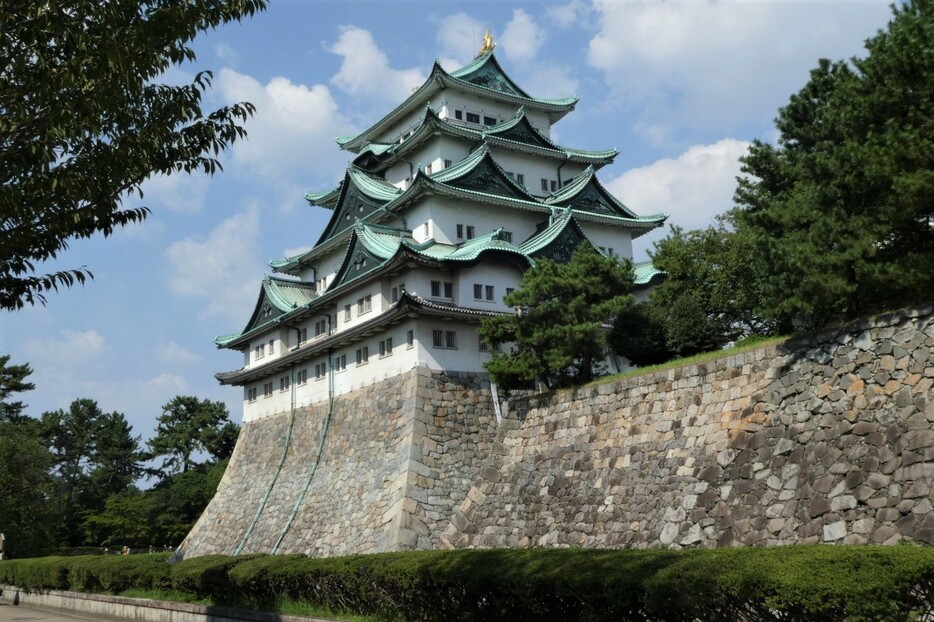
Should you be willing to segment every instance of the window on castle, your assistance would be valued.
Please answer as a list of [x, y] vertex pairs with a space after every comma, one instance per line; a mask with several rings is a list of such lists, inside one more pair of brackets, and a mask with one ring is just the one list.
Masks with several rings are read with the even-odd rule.
[[456, 331], [433, 330], [433, 347], [443, 349], [456, 349]]
[[506, 296], [508, 296], [515, 291], [515, 288], [506, 287]]
[[446, 159], [444, 161], [444, 166], [445, 168], [449, 168], [452, 164], [452, 160]]
[[263, 388], [264, 394], [263, 392], [264, 398], [272, 397], [273, 392], [273, 385], [272, 381], [267, 383], [264, 383]]
[[431, 281], [431, 296], [437, 298], [446, 298], [453, 299], [453, 283], [449, 282]]
[[368, 295], [364, 297], [357, 300], [357, 314], [360, 315], [371, 311], [372, 307], [372, 295]]
[[327, 333], [327, 319], [323, 319], [315, 322], [314, 333], [316, 337]]
[[290, 387], [290, 379], [288, 376], [280, 377], [280, 391], [287, 391]]
[[494, 125], [498, 122], [497, 121], [494, 117], [484, 116], [484, 125], [489, 126]]
[[316, 363], [315, 368], [315, 379], [318, 380], [324, 379], [327, 373], [327, 362]]
[[379, 356], [381, 357], [390, 356], [392, 353], [393, 342], [392, 338], [388, 338], [379, 342]]
[[463, 239], [464, 237], [464, 225], [462, 224], [457, 224], [456, 227], [456, 238], [459, 239]]
[[482, 299], [482, 294], [483, 286], [480, 284], [473, 284], [473, 291], [474, 299], [478, 300]]
[[548, 192], [548, 180], [542, 177], [541, 182], [541, 190], [544, 192]]
[[303, 368], [297, 372], [296, 377], [296, 381], [298, 385], [303, 385], [307, 383], [308, 372], [307, 368]]
[[406, 334], [406, 338], [407, 348], [411, 348], [414, 347], [414, 330], [408, 330]]
[[347, 304], [344, 308], [344, 320], [346, 321], [350, 321], [352, 317], [351, 305]]
[[454, 111], [455, 119], [459, 120], [463, 120], [463, 112], [460, 110], [456, 110]]
[[256, 386], [251, 388], [247, 389], [246, 394], [247, 400], [250, 402], [255, 402], [257, 398], [257, 390]]
[[508, 231], [504, 231], [503, 230], [502, 235], [503, 240], [507, 242], [512, 243], [513, 239], [513, 235], [512, 232]]
[[432, 172], [432, 164], [428, 164], [425, 168], [425, 170], [426, 174], [430, 175]]
[[473, 239], [475, 236], [475, 227], [467, 224], [466, 229], [466, 239]]
[[551, 180], [550, 183], [550, 188], [551, 192], [555, 192], [557, 189], [557, 181], [555, 180]]
[[268, 345], [269, 355], [273, 355], [274, 353], [274, 340], [269, 340]]
[[525, 182], [524, 181], [524, 174], [520, 173], [516, 175], [516, 181], [520, 184], [524, 186]]
[[493, 301], [494, 299], [494, 286], [490, 285], [486, 285], [485, 288], [485, 299], [489, 301]]
[[254, 350], [254, 358], [258, 360], [265, 356], [265, 344], [261, 344], [256, 346]]
[[468, 112], [466, 114], [466, 121], [469, 123], [473, 123], [480, 124], [480, 118], [479, 114]]
[[334, 357], [334, 372], [340, 372], [346, 369], [346, 354]]
[[495, 352], [500, 352], [501, 348], [499, 344], [491, 348], [489, 343], [482, 338], [479, 338], [479, 351], [484, 352], [490, 352], [491, 350]]
[[364, 347], [356, 350], [356, 365], [363, 365], [367, 364], [368, 360], [368, 347]]

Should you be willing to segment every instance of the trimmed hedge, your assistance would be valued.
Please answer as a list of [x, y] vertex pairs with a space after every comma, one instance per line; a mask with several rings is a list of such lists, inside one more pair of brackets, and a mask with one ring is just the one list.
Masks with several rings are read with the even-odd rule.
[[169, 565], [165, 555], [58, 557], [0, 561], [0, 583], [33, 589], [59, 589], [118, 593], [128, 588], [171, 589], [222, 604], [274, 609], [283, 601], [308, 602], [329, 610], [368, 615], [383, 619], [450, 622], [457, 620], [617, 620], [621, 621], [766, 620], [797, 620], [910, 621], [934, 613], [934, 548], [911, 546], [886, 547], [793, 546], [789, 547], [676, 551], [660, 550], [591, 550], [569, 549], [423, 551], [321, 559], [302, 556], [207, 556]]

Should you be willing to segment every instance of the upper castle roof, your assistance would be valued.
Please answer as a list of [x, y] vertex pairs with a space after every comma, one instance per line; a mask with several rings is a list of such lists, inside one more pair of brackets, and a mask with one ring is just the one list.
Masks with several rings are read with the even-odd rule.
[[579, 98], [547, 99], [532, 97], [522, 89], [505, 73], [492, 52], [480, 56], [464, 67], [448, 74], [436, 60], [426, 81], [398, 106], [366, 130], [355, 136], [338, 137], [337, 141], [341, 148], [356, 153], [378, 138], [392, 126], [429, 102], [434, 95], [445, 88], [475, 94], [484, 98], [542, 111], [546, 113], [552, 124], [574, 109]]

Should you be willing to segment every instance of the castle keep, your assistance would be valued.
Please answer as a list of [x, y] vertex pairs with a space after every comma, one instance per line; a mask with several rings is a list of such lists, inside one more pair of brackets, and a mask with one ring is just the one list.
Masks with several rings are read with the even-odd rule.
[[[264, 279], [253, 314], [242, 331], [215, 341], [244, 355], [241, 369], [216, 374], [222, 383], [244, 387], [243, 429], [217, 494], [175, 555], [301, 553], [323, 556], [448, 547], [503, 546], [673, 547], [821, 542], [934, 542], [934, 509], [929, 498], [934, 478], [934, 316], [931, 309], [912, 310], [852, 325], [790, 344], [768, 347], [710, 362], [527, 399], [501, 400], [481, 368], [490, 355], [476, 335], [480, 318], [510, 311], [501, 300], [540, 256], [566, 261], [577, 245], [587, 240], [608, 256], [631, 257], [631, 239], [662, 224], [664, 216], [639, 217], [604, 189], [595, 173], [618, 153], [561, 147], [550, 140], [551, 125], [573, 110], [577, 99], [545, 100], [531, 97], [505, 75], [488, 42], [474, 62], [449, 74], [436, 63], [427, 81], [398, 107], [358, 136], [339, 138], [339, 145], [357, 155], [338, 187], [305, 197], [333, 213], [312, 250], [271, 264], [280, 275]], [[636, 265], [637, 284], [648, 286], [658, 274], [650, 264]]]

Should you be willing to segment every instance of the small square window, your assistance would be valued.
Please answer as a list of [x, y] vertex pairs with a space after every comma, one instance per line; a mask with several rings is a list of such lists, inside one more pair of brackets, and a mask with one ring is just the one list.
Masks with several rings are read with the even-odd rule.
[[364, 347], [356, 350], [356, 361], [357, 365], [365, 365], [368, 361], [368, 347]]
[[466, 229], [466, 238], [469, 239], [473, 239], [475, 236], [475, 227], [467, 224]]
[[246, 394], [247, 399], [250, 403], [256, 401], [257, 395], [257, 390], [256, 386], [251, 388], [247, 389]]
[[390, 356], [392, 353], [392, 347], [393, 345], [392, 338], [388, 338], [379, 342], [379, 353], [380, 357]]
[[550, 188], [551, 192], [555, 192], [557, 189], [557, 181], [555, 180], [551, 180], [550, 183]]
[[494, 117], [484, 116], [484, 125], [489, 126], [494, 125], [498, 122], [497, 121]]
[[440, 330], [433, 330], [433, 347], [440, 348], [444, 347], [444, 331]]
[[459, 120], [463, 120], [463, 112], [460, 110], [455, 110], [454, 113], [456, 119]]
[[515, 288], [506, 287], [506, 296], [508, 296], [514, 292], [515, 290]]
[[441, 281], [431, 281], [431, 297], [440, 297], [441, 293]]
[[544, 192], [548, 192], [548, 180], [542, 177], [541, 182], [541, 190]]
[[340, 372], [346, 370], [346, 354], [334, 357], [334, 372]]
[[451, 166], [452, 164], [452, 160], [446, 159], [444, 161], [444, 167], [447, 168]]
[[412, 330], [408, 330], [406, 334], [406, 342], [407, 348], [411, 348], [414, 347], [414, 331]]
[[483, 286], [480, 284], [474, 284], [473, 287], [474, 299], [478, 299], [476, 300], [482, 299], [482, 292]]
[[490, 285], [485, 285], [485, 299], [489, 301], [494, 301], [494, 286]]
[[524, 174], [520, 173], [516, 175], [516, 180], [519, 184], [523, 185], [525, 184], [524, 179]]
[[288, 376], [284, 376], [280, 378], [280, 391], [285, 391], [289, 389], [290, 387], [290, 379]]
[[346, 321], [350, 321], [352, 317], [352, 312], [350, 303], [344, 306], [344, 320]]
[[327, 371], [327, 362], [322, 362], [315, 365], [315, 379], [318, 380], [325, 378]]
[[484, 352], [489, 352], [490, 350], [489, 344], [481, 337], [479, 339], [479, 351]]
[[444, 282], [444, 298], [453, 298], [453, 283], [449, 282]]
[[303, 368], [297, 372], [296, 380], [297, 384], [301, 385], [306, 384], [307, 380], [308, 372], [307, 368]]
[[470, 123], [474, 123], [479, 124], [480, 122], [480, 118], [479, 114], [468, 112], [466, 114], [466, 121]]
[[512, 232], [508, 231], [503, 231], [502, 234], [502, 239], [507, 242], [512, 243], [513, 239], [513, 236]]
[[462, 224], [457, 224], [456, 227], [456, 235], [457, 239], [463, 239], [464, 235], [464, 225]]
[[456, 331], [445, 331], [445, 348], [456, 349]]

